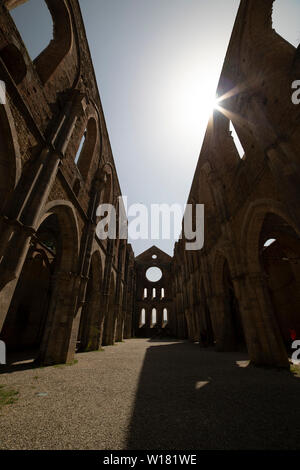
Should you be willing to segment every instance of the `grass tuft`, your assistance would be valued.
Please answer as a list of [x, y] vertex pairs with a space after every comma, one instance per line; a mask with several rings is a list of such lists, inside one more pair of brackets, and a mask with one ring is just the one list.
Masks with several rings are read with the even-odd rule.
[[11, 389], [6, 388], [6, 386], [0, 385], [0, 408], [6, 405], [14, 404], [17, 400], [18, 398], [19, 392]]

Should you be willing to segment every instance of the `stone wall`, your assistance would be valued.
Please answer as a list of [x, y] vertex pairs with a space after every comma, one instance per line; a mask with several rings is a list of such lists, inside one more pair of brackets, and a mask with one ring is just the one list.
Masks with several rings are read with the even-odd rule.
[[[300, 107], [292, 103], [292, 82], [300, 77], [299, 52], [272, 29], [272, 1], [242, 0], [238, 13], [218, 86], [219, 105], [209, 122], [190, 193], [188, 203], [205, 203], [205, 247], [199, 252], [185, 251], [185, 239], [176, 243], [172, 267], [173, 273], [174, 306], [180, 336], [185, 336], [185, 327], [190, 340], [197, 341], [203, 338], [221, 351], [247, 349], [253, 363], [266, 365], [287, 366], [291, 329], [295, 329], [300, 339], [299, 311], [300, 303], [299, 291], [300, 217], [300, 178], [299, 155], [300, 133]], [[245, 152], [241, 159], [230, 131], [231, 120]]]
[[[0, 26], [0, 79], [6, 83], [8, 104], [0, 106], [0, 246], [0, 323], [1, 339], [7, 340], [10, 349], [36, 348], [36, 360], [44, 364], [72, 361], [75, 350], [99, 349], [105, 338], [108, 345], [132, 335], [132, 301], [129, 294], [134, 288], [134, 279], [130, 274], [133, 262], [132, 248], [123, 240], [99, 240], [95, 231], [97, 222], [96, 209], [101, 202], [116, 204], [121, 193], [80, 10], [77, 0], [47, 0], [46, 4], [52, 16], [54, 29], [53, 39], [37, 58], [32, 61], [10, 14], [10, 10], [25, 2], [8, 0], [1, 3]], [[25, 329], [28, 340], [19, 344], [10, 339], [21, 329]], [[39, 332], [30, 336], [30, 324]], [[83, 139], [84, 143], [80, 155], [78, 150]], [[37, 306], [41, 301], [43, 308]]]

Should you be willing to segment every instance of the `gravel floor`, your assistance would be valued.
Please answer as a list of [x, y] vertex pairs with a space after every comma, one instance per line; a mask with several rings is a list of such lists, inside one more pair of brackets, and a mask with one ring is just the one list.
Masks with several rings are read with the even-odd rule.
[[109, 347], [104, 351], [76, 355], [78, 363], [72, 366], [66, 366], [18, 370], [0, 375], [0, 385], [5, 385], [19, 391], [19, 398], [16, 403], [2, 407], [0, 411], [0, 449], [175, 449], [300, 449], [300, 421], [299, 411], [300, 379], [285, 371], [247, 367], [247, 357], [238, 353], [217, 353], [186, 342], [157, 342], [140, 339], [134, 339]]

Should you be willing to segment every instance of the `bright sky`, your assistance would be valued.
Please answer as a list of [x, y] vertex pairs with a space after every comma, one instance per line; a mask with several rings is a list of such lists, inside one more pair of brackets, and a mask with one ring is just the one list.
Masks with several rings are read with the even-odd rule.
[[[142, 203], [149, 206], [153, 203], [182, 204], [186, 203], [223, 62], [239, 4], [238, 0], [80, 0], [84, 20], [97, 78], [108, 130], [123, 195], [128, 196], [128, 203]], [[33, 57], [47, 45], [52, 34], [52, 26], [43, 0], [31, 0], [12, 12], [14, 18]], [[298, 45], [300, 38], [300, 0], [276, 0], [274, 4], [274, 28], [294, 45]], [[132, 242], [136, 256], [154, 244], [172, 255], [174, 244], [173, 240], [140, 240]], [[36, 19], [33, 26], [32, 18]]]

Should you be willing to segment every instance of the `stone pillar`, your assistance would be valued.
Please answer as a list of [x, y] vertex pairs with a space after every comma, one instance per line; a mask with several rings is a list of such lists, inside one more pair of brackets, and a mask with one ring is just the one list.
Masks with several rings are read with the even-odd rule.
[[234, 280], [240, 300], [241, 313], [250, 359], [254, 364], [261, 365], [284, 367], [289, 367], [289, 363], [287, 354], [274, 313], [266, 281], [264, 274], [260, 272], [246, 274], [245, 279], [241, 278]]
[[146, 328], [150, 328], [152, 324], [152, 308], [146, 308], [146, 321], [145, 326]]
[[157, 324], [161, 329], [163, 326], [163, 309], [161, 308], [157, 308]]
[[69, 362], [73, 360], [76, 347], [80, 319], [80, 315], [76, 315], [77, 296], [73, 293], [78, 293], [80, 280], [77, 274], [62, 272], [58, 272], [52, 279], [53, 286], [52, 289], [52, 299], [50, 303], [43, 340], [41, 345], [39, 357], [36, 359], [39, 363], [48, 365], [53, 364]]

